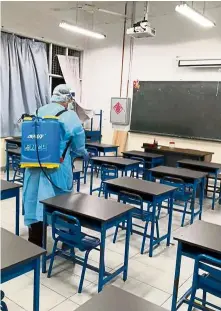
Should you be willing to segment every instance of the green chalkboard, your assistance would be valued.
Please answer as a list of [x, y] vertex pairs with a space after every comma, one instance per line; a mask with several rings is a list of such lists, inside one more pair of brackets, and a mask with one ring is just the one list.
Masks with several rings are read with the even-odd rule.
[[140, 81], [140, 89], [134, 89], [131, 120], [130, 131], [135, 132], [173, 136], [188, 138], [193, 138], [209, 140], [221, 141], [221, 82], [206, 82], [166, 81]]

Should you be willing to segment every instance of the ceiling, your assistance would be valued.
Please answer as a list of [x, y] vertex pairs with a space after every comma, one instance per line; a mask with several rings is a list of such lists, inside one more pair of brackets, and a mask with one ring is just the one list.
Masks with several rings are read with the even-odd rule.
[[[123, 24], [123, 17], [105, 13], [97, 10], [97, 8], [103, 9], [123, 14], [125, 9], [125, 1], [78, 1], [80, 2], [72, 1], [3, 1], [1, 4], [1, 23], [4, 29], [16, 33], [38, 38], [43, 38], [47, 41], [55, 42], [69, 46], [83, 49], [87, 43], [89, 39], [79, 35], [71, 34], [64, 30], [58, 27], [59, 23], [63, 20], [75, 24], [104, 33], [117, 29], [116, 25]], [[151, 1], [149, 8], [149, 19], [153, 21], [166, 16], [176, 16], [175, 5], [181, 2], [175, 1]], [[205, 7], [206, 16], [207, 15], [216, 21], [217, 17], [215, 12], [220, 11], [221, 2], [211, 1], [207, 1]], [[136, 20], [143, 18], [144, 2], [136, 1]], [[193, 4], [199, 11], [203, 11], [204, 2], [194, 2]], [[127, 12], [128, 22], [129, 24], [132, 10], [132, 2], [128, 2], [128, 10]]]

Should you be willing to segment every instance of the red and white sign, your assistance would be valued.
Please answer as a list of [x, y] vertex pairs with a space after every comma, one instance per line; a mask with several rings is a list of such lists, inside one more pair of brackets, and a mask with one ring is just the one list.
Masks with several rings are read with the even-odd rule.
[[129, 124], [130, 112], [130, 99], [128, 98], [111, 98], [111, 105], [110, 122], [114, 124], [128, 125]]

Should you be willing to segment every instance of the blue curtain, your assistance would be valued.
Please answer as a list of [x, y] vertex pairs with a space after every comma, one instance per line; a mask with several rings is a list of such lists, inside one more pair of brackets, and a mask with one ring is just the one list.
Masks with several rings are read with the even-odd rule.
[[22, 39], [12, 34], [2, 33], [1, 36], [1, 115], [1, 137], [20, 135], [20, 127], [17, 121], [23, 113], [35, 113], [36, 109], [43, 105], [47, 104], [50, 100], [49, 89], [49, 81], [46, 48], [46, 44], [41, 42], [36, 42], [29, 39]]

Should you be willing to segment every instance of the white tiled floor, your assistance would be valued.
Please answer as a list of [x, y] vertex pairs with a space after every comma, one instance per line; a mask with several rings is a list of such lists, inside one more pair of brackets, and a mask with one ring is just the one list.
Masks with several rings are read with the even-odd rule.
[[[154, 258], [150, 258], [147, 253], [140, 255], [141, 237], [133, 234], [130, 243], [130, 256], [129, 263], [128, 280], [124, 283], [119, 275], [112, 283], [112, 284], [145, 299], [170, 310], [171, 306], [173, 282], [176, 254], [176, 241], [172, 241], [173, 244], [168, 248], [164, 242], [154, 251]], [[75, 310], [97, 293], [97, 273], [89, 270], [86, 272], [83, 291], [82, 294], [78, 294], [77, 290], [79, 282], [79, 277], [81, 273], [81, 267], [65, 260], [57, 258], [53, 269], [51, 278], [49, 279], [41, 273], [40, 303], [40, 311], [71, 311]], [[5, 283], [2, 287], [6, 296], [5, 300], [9, 308], [9, 311], [32, 311], [32, 295], [33, 273], [31, 272]], [[115, 269], [122, 263], [124, 251], [124, 232], [119, 231], [116, 245], [112, 243], [113, 235], [114, 230], [109, 230], [106, 239], [106, 265], [108, 271]], [[14, 233], [15, 215], [15, 199], [1, 201], [1, 226]], [[182, 271], [181, 275], [179, 297], [189, 288], [192, 279], [193, 261], [185, 257], [182, 262]], [[206, 200], [204, 206], [203, 220], [221, 225], [221, 208], [217, 203], [215, 211], [211, 211], [211, 200]], [[173, 218], [172, 235], [180, 226], [181, 218], [179, 214], [175, 212]], [[20, 220], [20, 235], [27, 240], [28, 231], [23, 222], [23, 218], [21, 215]], [[98, 266], [99, 260], [99, 252], [93, 251], [88, 262]], [[165, 212], [162, 212], [162, 218], [160, 221], [160, 228], [163, 233], [167, 228], [167, 217]], [[89, 178], [87, 185], [81, 184], [81, 191], [89, 194]], [[187, 311], [187, 306], [181, 306], [180, 311]], [[49, 248], [52, 248], [52, 241], [49, 236]], [[217, 301], [217, 298], [211, 297], [211, 301]], [[95, 180], [95, 185], [100, 183]], [[146, 247], [148, 251], [148, 240]], [[218, 303], [221, 305], [221, 299]]]

